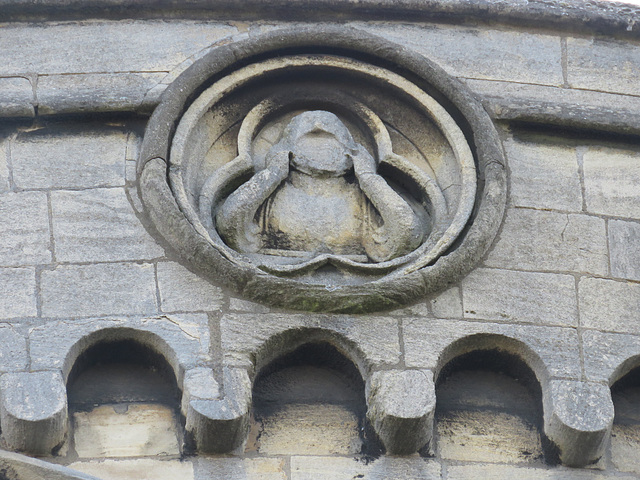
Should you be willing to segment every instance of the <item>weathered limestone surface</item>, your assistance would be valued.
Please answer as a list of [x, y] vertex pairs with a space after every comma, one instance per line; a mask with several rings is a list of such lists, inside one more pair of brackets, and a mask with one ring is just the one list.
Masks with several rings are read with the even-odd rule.
[[640, 306], [640, 284], [595, 278], [582, 278], [578, 286], [581, 316], [581, 325], [584, 327], [608, 331], [640, 334], [640, 325], [637, 320]]
[[100, 315], [151, 314], [157, 312], [156, 289], [153, 264], [121, 263], [109, 264], [77, 265], [60, 266], [52, 270], [42, 271], [41, 287], [42, 291], [42, 314], [46, 317], [84, 317]]
[[56, 259], [61, 262], [94, 262], [140, 260], [149, 260], [163, 256], [163, 250], [146, 231], [135, 214], [122, 187], [121, 188], [93, 189], [81, 191], [56, 191], [51, 193], [52, 222], [56, 253]]
[[607, 238], [604, 220], [592, 216], [551, 212], [547, 211], [514, 208], [508, 210], [499, 238], [485, 263], [492, 267], [540, 271], [561, 271], [587, 273], [597, 275], [606, 275], [608, 271], [608, 261]]
[[562, 85], [561, 47], [560, 38], [552, 35], [529, 34], [523, 35], [516, 31], [492, 30], [469, 27], [396, 25], [383, 23], [371, 25], [359, 23], [355, 25], [410, 47], [436, 61], [449, 73], [455, 76], [477, 79], [501, 80], [544, 85]]
[[10, 183], [9, 160], [9, 145], [10, 143], [7, 137], [6, 138], [3, 131], [0, 135], [0, 194], [10, 191], [11, 187]]
[[534, 324], [542, 324], [566, 326], [577, 326], [577, 306], [574, 277], [567, 275], [523, 272], [493, 269], [476, 269], [462, 281], [462, 293], [465, 318], [524, 322]]
[[571, 87], [632, 95], [640, 95], [640, 89], [637, 82], [640, 72], [638, 65], [640, 57], [640, 50], [636, 45], [611, 39], [577, 38], [567, 38], [567, 55], [568, 59], [567, 72], [568, 81]]
[[640, 223], [617, 220], [609, 220], [608, 225], [609, 246], [611, 253], [611, 276], [632, 280], [640, 281]]
[[19, 135], [11, 146], [11, 157], [14, 181], [17, 187], [23, 189], [84, 188], [116, 186], [124, 185], [124, 156], [126, 145], [126, 134], [117, 130], [82, 131], [75, 135], [70, 132], [42, 129]]
[[290, 480], [336, 480], [348, 478], [360, 478], [366, 480], [385, 480], [391, 478], [399, 480], [433, 480], [440, 479], [441, 467], [437, 462], [420, 459], [410, 459], [398, 457], [384, 457], [374, 462], [368, 464], [352, 458], [337, 457], [295, 456], [291, 459], [291, 475]]
[[34, 106], [34, 91], [30, 79], [23, 77], [0, 77], [0, 110], [3, 116], [12, 117], [32, 117], [35, 115]]
[[0, 318], [5, 319], [27, 317], [35, 317], [37, 314], [36, 287], [36, 276], [34, 268], [2, 268], [0, 271], [0, 289], [3, 293], [0, 297]]
[[215, 477], [223, 478], [227, 480], [287, 480], [288, 477], [285, 471], [285, 460], [281, 458], [221, 458], [201, 456], [194, 461], [194, 466], [195, 478], [200, 479]]
[[27, 366], [28, 362], [26, 347], [26, 338], [17, 329], [15, 325], [4, 323], [0, 325], [0, 372], [24, 370]]
[[173, 262], [158, 262], [157, 267], [158, 284], [160, 299], [160, 309], [164, 312], [189, 311], [216, 311], [220, 309], [223, 303], [224, 299], [221, 289], [191, 272], [180, 264]]
[[[193, 480], [194, 476], [193, 465], [189, 462], [183, 462], [179, 460], [160, 460], [146, 458], [131, 460], [116, 460], [110, 459], [99, 461], [75, 462], [69, 466], [78, 471], [87, 474], [99, 476], [101, 480], [119, 480], [129, 478], [139, 480]], [[84, 475], [78, 478], [84, 479]], [[92, 479], [96, 477], [85, 477]]]
[[584, 174], [586, 205], [588, 211], [599, 214], [632, 218], [636, 219], [640, 218], [640, 205], [637, 199], [637, 186], [640, 181], [640, 154], [636, 151], [610, 148], [606, 147], [591, 147], [584, 154]]
[[509, 140], [504, 145], [511, 174], [510, 179], [510, 202], [516, 207], [528, 207], [542, 209], [553, 209], [572, 212], [580, 212], [582, 208], [582, 195], [579, 176], [576, 149], [570, 146], [558, 145], [545, 145]]
[[453, 480], [481, 480], [489, 478], [515, 478], [523, 480], [602, 480], [611, 477], [607, 473], [596, 471], [556, 468], [550, 469], [542, 467], [528, 467], [492, 464], [475, 464], [471, 465], [459, 465], [447, 467], [448, 479]]
[[51, 262], [49, 221], [48, 216], [47, 195], [41, 192], [0, 193], [0, 221], [2, 225], [0, 232], [0, 265], [9, 266], [45, 264]]

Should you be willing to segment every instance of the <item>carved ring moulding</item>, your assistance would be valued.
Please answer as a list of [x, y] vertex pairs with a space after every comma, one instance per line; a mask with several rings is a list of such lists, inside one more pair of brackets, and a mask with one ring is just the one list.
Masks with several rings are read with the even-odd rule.
[[[279, 52], [245, 61], [219, 76], [212, 66], [209, 78], [202, 80], [188, 70], [166, 92], [146, 131], [139, 168], [141, 195], [157, 228], [196, 270], [254, 300], [296, 309], [328, 311], [368, 311], [400, 305], [445, 286], [472, 267], [489, 245], [501, 220], [504, 204], [504, 170], [499, 141], [489, 118], [463, 87], [425, 59], [405, 54], [411, 70], [387, 68], [388, 61], [373, 62], [368, 58], [316, 44], [317, 51]], [[346, 42], [364, 34], [340, 30], [330, 42]], [[162, 123], [173, 109], [175, 131], [163, 132]], [[200, 62], [219, 63], [225, 52], [214, 52]], [[259, 49], [255, 40], [246, 40], [246, 56]], [[294, 45], [301, 32], [286, 32]], [[266, 47], [275, 37], [264, 36]], [[183, 95], [184, 105], [172, 99]], [[153, 150], [156, 141], [164, 148]]]

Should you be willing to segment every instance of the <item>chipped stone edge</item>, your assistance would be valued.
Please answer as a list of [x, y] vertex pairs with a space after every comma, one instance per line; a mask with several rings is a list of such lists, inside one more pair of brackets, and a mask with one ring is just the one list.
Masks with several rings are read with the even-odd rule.
[[[467, 87], [426, 58], [379, 37], [358, 29], [325, 25], [321, 26], [281, 29], [214, 49], [192, 65], [171, 84], [164, 93], [147, 126], [138, 163], [139, 185], [141, 197], [158, 232], [190, 263], [204, 275], [250, 299], [276, 306], [299, 310], [350, 313], [361, 313], [394, 308], [418, 299], [427, 293], [444, 289], [468, 272], [484, 254], [493, 240], [503, 217], [506, 199], [506, 174], [503, 150], [496, 130], [488, 114]], [[194, 95], [212, 78], [252, 60], [278, 54], [284, 48], [301, 50], [310, 46], [330, 52], [340, 49], [346, 55], [371, 57], [382, 65], [394, 64], [394, 70], [417, 78], [418, 86], [434, 88], [459, 116], [464, 118], [470, 143], [475, 144], [479, 173], [485, 184], [478, 191], [477, 208], [465, 231], [461, 235], [462, 243], [454, 252], [441, 256], [435, 264], [404, 275], [388, 275], [379, 280], [361, 285], [341, 287], [331, 292], [321, 285], [304, 285], [296, 281], [269, 275], [255, 267], [238, 265], [226, 258], [197, 232], [177, 206], [167, 179], [167, 161], [177, 119], [183, 114]]]

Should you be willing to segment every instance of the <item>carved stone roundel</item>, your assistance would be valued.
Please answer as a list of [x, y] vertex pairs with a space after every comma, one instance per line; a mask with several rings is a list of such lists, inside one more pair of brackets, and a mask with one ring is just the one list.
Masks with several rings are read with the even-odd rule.
[[464, 88], [429, 61], [378, 38], [355, 30], [325, 28], [278, 32], [217, 49], [191, 67], [169, 87], [147, 127], [139, 167], [141, 196], [156, 227], [194, 269], [252, 299], [295, 309], [330, 311], [368, 311], [400, 305], [443, 287], [473, 267], [494, 237], [504, 206], [504, 170], [499, 141], [487, 114]]

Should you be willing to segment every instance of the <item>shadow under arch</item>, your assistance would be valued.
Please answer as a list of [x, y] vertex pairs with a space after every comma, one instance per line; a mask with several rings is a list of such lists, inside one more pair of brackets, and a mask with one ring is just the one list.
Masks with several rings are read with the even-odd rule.
[[522, 341], [499, 334], [475, 334], [454, 341], [444, 349], [440, 356], [435, 373], [436, 385], [436, 443], [439, 454], [450, 460], [468, 460], [469, 455], [480, 455], [484, 460], [513, 463], [545, 461], [555, 465], [558, 461], [558, 451], [545, 435], [545, 412], [551, 409], [546, 393], [550, 380], [548, 371], [540, 356]]
[[633, 355], [621, 362], [611, 375], [609, 381], [610, 393], [614, 411], [614, 415], [610, 438], [610, 461], [618, 471], [627, 472], [637, 472], [636, 452], [640, 449], [640, 355]]
[[164, 340], [154, 333], [130, 328], [107, 328], [89, 334], [75, 343], [65, 358], [63, 376], [66, 386], [68, 409], [73, 435], [70, 446], [80, 458], [156, 456], [155, 455], [178, 455], [182, 452], [184, 419], [181, 410], [182, 386], [175, 371], [180, 372], [180, 366], [173, 350]]
[[369, 369], [363, 352], [351, 341], [336, 332], [319, 328], [304, 328], [285, 331], [275, 335], [266, 341], [255, 354], [252, 393], [252, 413], [251, 428], [246, 450], [269, 454], [336, 454], [374, 456], [381, 454], [381, 447], [367, 419], [366, 383]]

